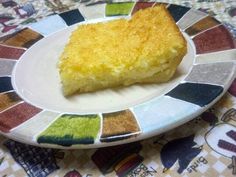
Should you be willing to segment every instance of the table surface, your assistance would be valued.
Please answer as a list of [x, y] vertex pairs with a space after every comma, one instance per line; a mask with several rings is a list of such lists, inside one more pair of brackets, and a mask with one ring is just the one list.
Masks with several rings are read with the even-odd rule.
[[[0, 136], [0, 176], [14, 177], [35, 176], [39, 177], [50, 176], [54, 177], [59, 176], [71, 177], [88, 176], [124, 176], [125, 173], [128, 176], [162, 176], [166, 177], [175, 176], [206, 176], [212, 176], [227, 177], [236, 175], [236, 138], [235, 134], [236, 128], [236, 79], [229, 90], [218, 103], [200, 116], [189, 122], [175, 129], [158, 136], [139, 142], [113, 147], [109, 147], [100, 149], [80, 150], [62, 150], [38, 148], [16, 142]], [[0, 14], [15, 16], [14, 19], [10, 20], [10, 27], [16, 25], [18, 29], [28, 20], [35, 20], [59, 11], [78, 8], [79, 4], [79, 0], [67, 0], [63, 1], [57, 0], [40, 0], [36, 1], [30, 0], [0, 0]], [[203, 10], [216, 18], [228, 27], [232, 34], [236, 37], [236, 0], [192, 0], [172, 0], [168, 1], [163, 2], [178, 4]], [[36, 10], [27, 16], [19, 10], [27, 3]], [[4, 29], [4, 25], [0, 27], [0, 36], [7, 34], [8, 29]], [[234, 144], [227, 142], [228, 138], [234, 139]], [[212, 146], [215, 141], [218, 146]]]

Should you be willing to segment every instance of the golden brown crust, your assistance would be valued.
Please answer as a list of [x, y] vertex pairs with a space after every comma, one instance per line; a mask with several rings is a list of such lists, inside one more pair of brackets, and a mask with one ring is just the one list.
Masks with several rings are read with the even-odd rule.
[[59, 65], [60, 75], [63, 87], [63, 91], [65, 95], [69, 95], [75, 92], [86, 92], [123, 85], [130, 85], [135, 83], [158, 82], [164, 82], [170, 79], [173, 75], [177, 67], [186, 53], [187, 49], [185, 39], [169, 13], [164, 6], [158, 6], [141, 10], [134, 14], [130, 20], [124, 19], [114, 20], [109, 22], [84, 25], [79, 26], [72, 34], [69, 42], [66, 46], [60, 60]]

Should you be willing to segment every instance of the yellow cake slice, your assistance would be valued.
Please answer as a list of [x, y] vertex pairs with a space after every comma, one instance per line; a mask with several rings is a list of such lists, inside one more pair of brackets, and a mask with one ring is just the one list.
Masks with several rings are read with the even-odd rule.
[[164, 6], [158, 6], [141, 10], [134, 14], [131, 19], [121, 19], [93, 24], [80, 25], [72, 34], [69, 41], [64, 50], [60, 58], [59, 65], [59, 71], [62, 85], [62, 89], [65, 96], [75, 93], [90, 92], [105, 88], [109, 88], [123, 85], [125, 86], [137, 83], [155, 83], [168, 81], [174, 74], [177, 67], [186, 53], [187, 49], [186, 42], [182, 34], [169, 13]]

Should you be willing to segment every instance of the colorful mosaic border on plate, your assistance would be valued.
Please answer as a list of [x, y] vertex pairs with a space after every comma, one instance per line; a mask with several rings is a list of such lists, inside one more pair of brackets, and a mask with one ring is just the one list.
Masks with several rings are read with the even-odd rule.
[[196, 59], [191, 71], [186, 78], [173, 89], [163, 96], [155, 98], [145, 103], [129, 108], [129, 109], [111, 113], [102, 113], [91, 115], [74, 115], [63, 113], [58, 113], [40, 109], [26, 102], [20, 98], [14, 90], [11, 84], [11, 73], [15, 64], [22, 54], [35, 43], [59, 30], [78, 23], [87, 20], [109, 16], [126, 16], [131, 15], [139, 10], [156, 5], [161, 3], [148, 2], [124, 2], [120, 3], [98, 3], [92, 6], [81, 5], [76, 9], [71, 10], [48, 16], [37, 22], [28, 24], [22, 29], [16, 32], [0, 37], [0, 131], [7, 137], [29, 144], [46, 147], [67, 148], [86, 148], [120, 144], [140, 140], [161, 133], [184, 123], [195, 117], [204, 111], [216, 102], [224, 93], [228, 88], [234, 78], [235, 68], [233, 56], [236, 54], [235, 43], [232, 36], [225, 26], [215, 19], [203, 12], [186, 7], [170, 4], [163, 3], [167, 8], [181, 30], [192, 38], [196, 48]]

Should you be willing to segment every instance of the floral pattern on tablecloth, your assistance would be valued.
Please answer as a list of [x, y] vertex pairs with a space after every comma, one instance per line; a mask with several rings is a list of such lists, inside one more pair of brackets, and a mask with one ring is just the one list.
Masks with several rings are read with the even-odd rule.
[[[162, 176], [166, 177], [177, 176], [191, 177], [198, 176], [236, 176], [236, 89], [236, 80], [222, 99], [211, 108], [200, 116], [189, 122], [173, 130], [161, 135], [139, 142], [107, 148], [86, 150], [59, 150], [38, 148], [15, 142], [0, 135], [0, 176], [5, 177], [19, 177], [30, 176], [43, 177], [48, 175], [53, 177], [108, 176], [143, 176]], [[36, 1], [30, 0], [0, 0], [0, 37], [20, 29], [26, 24], [33, 23], [47, 16], [79, 7], [80, 3], [104, 3], [101, 1], [71, 0], [40, 0]], [[162, 0], [165, 2], [184, 5], [195, 8], [208, 13], [214, 16], [226, 26], [236, 38], [236, 0], [196, 0], [192, 1], [188, 0]]]

